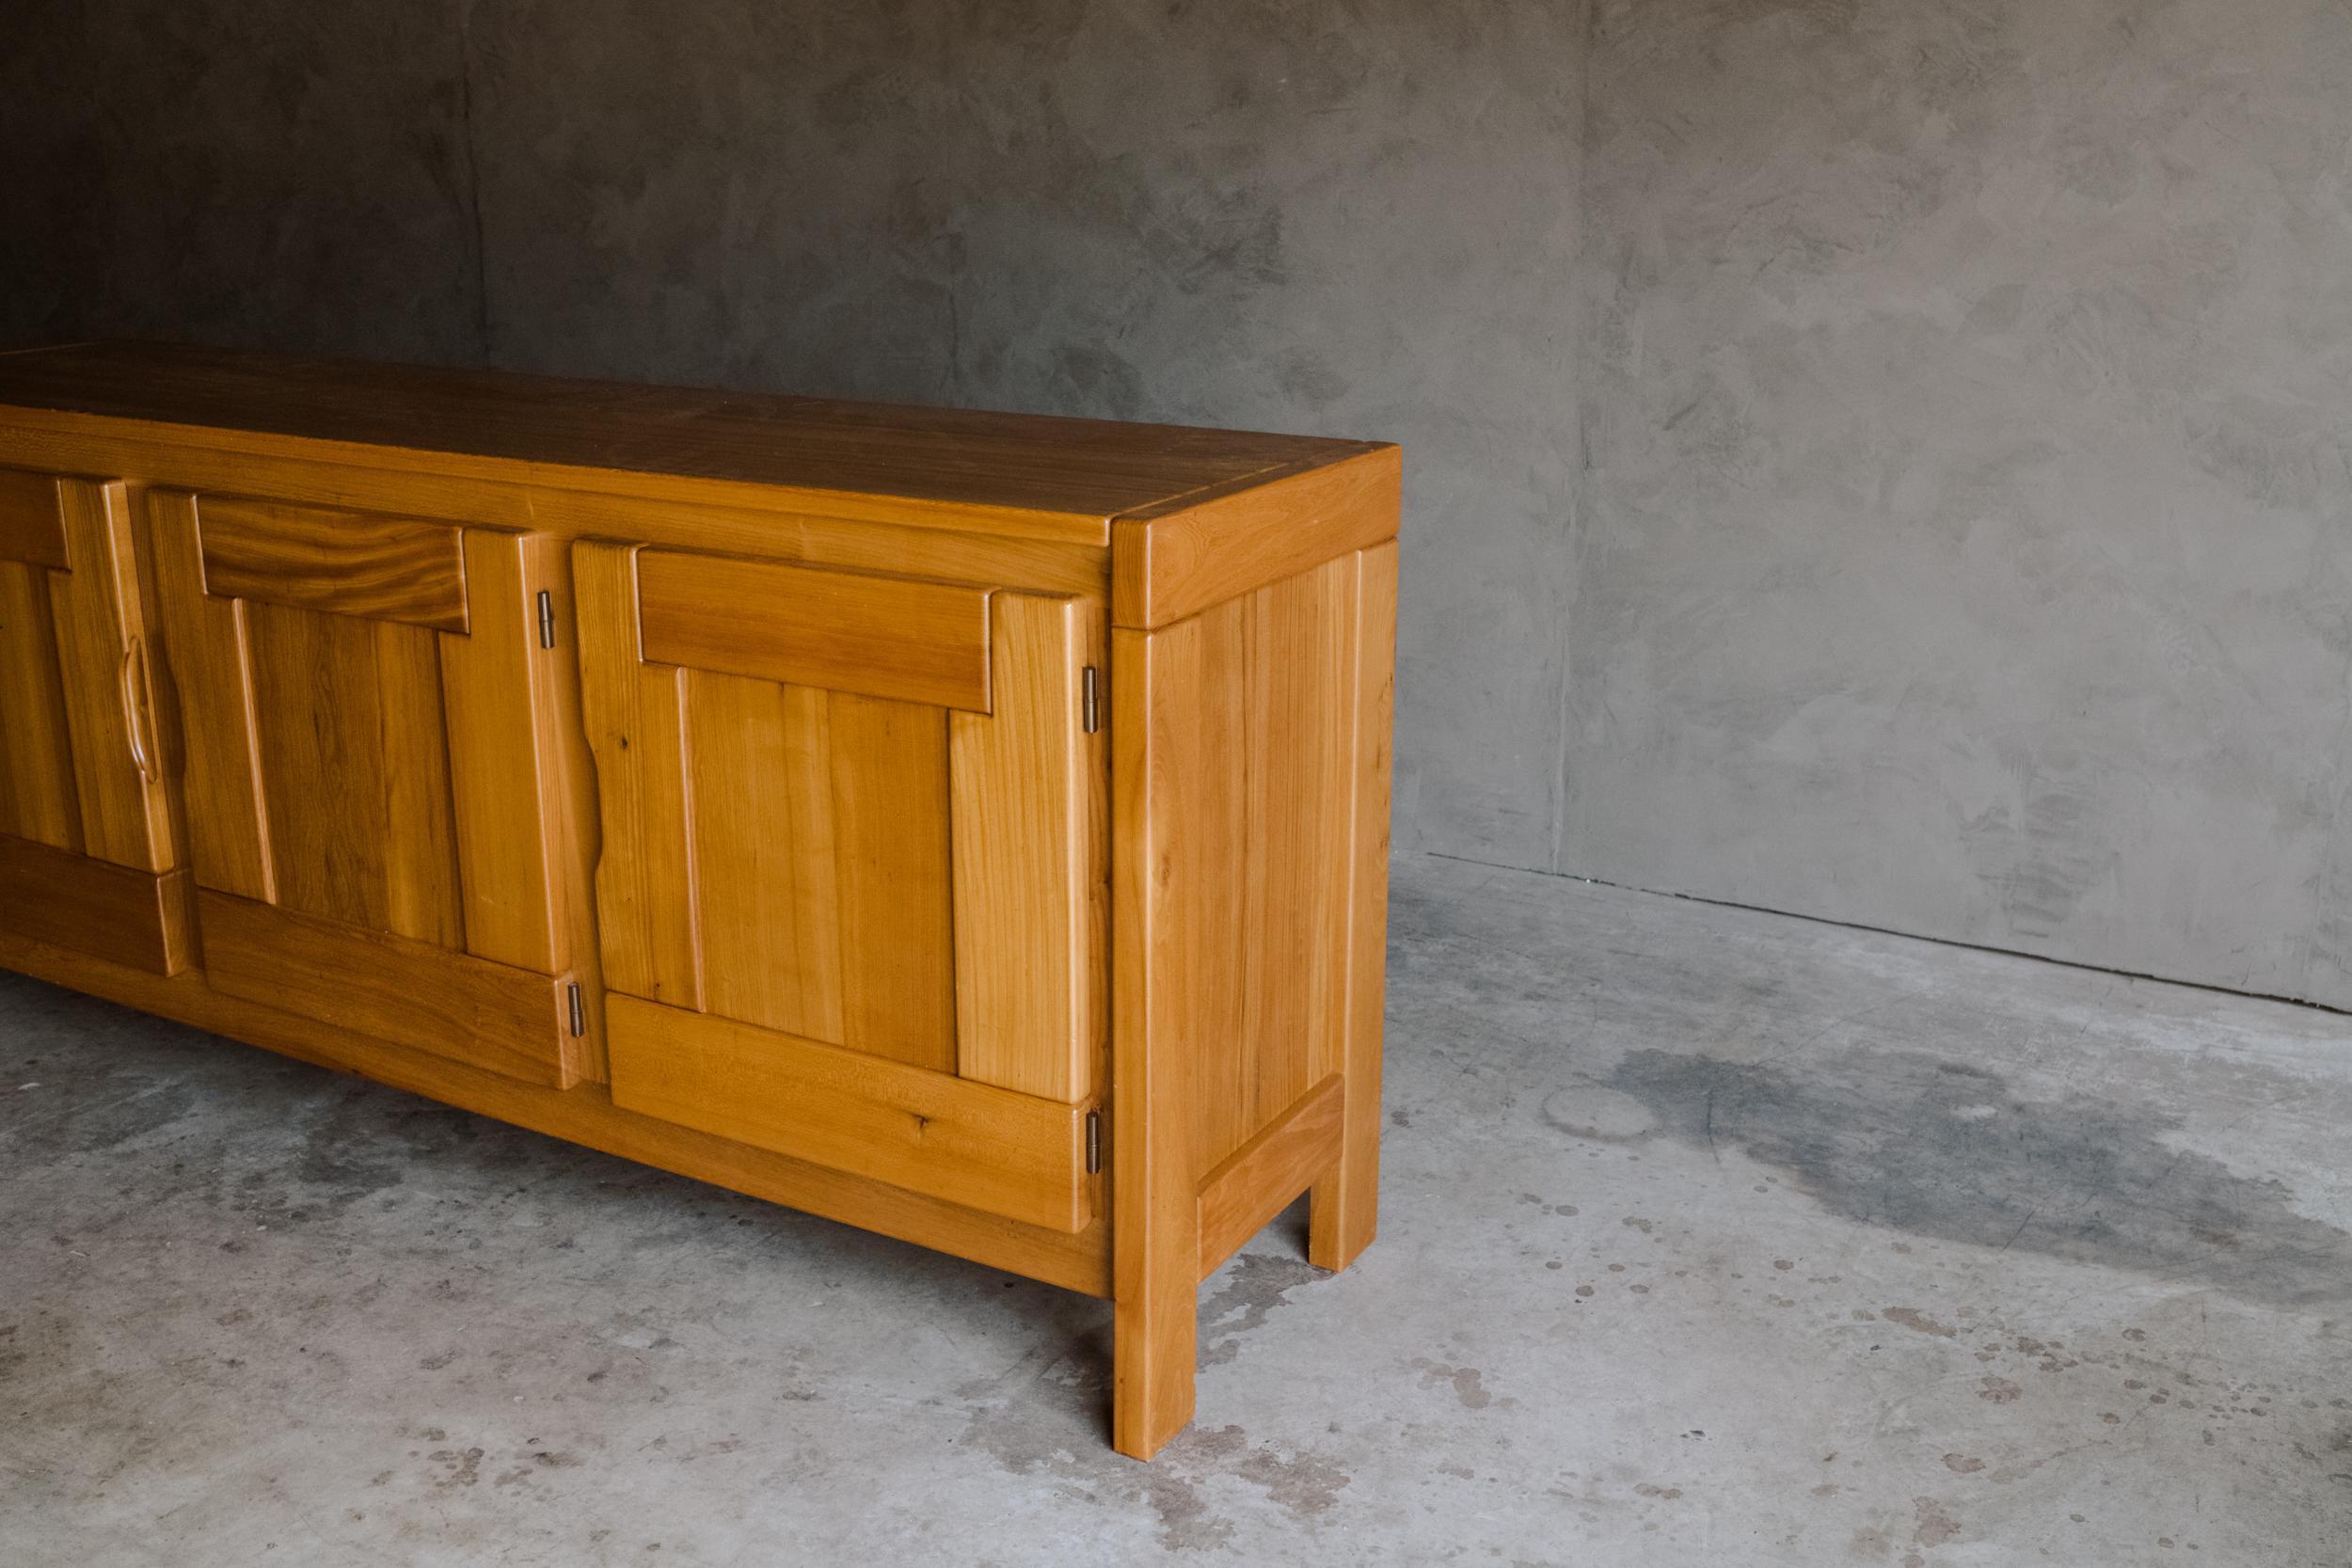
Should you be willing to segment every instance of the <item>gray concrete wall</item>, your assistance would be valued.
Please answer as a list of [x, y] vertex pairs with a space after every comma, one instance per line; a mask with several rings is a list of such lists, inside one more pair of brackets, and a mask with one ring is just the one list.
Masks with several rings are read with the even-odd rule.
[[2237, 988], [2352, 1006], [2352, 13], [2331, 0], [1818, 0], [1604, 4], [1597, 11], [1585, 177], [1589, 327], [1580, 371], [1589, 474], [1578, 538], [1561, 870]]
[[1409, 449], [1397, 824], [1402, 844], [2352, 1006], [2352, 847], [2337, 820], [2352, 768], [2352, 14], [2331, 2], [1921, 0], [1351, 0], [1121, 7], [1061, 0], [777, 8], [736, 0], [445, 0], [352, 9], [218, 0], [19, 0], [0, 87], [12, 222], [0, 226], [0, 340], [21, 343], [119, 330], [521, 368], [1394, 437]]

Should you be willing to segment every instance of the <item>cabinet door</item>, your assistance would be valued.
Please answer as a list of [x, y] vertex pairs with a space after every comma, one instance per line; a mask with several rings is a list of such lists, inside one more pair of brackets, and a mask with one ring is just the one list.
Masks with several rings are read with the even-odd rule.
[[566, 1086], [577, 1075], [577, 1006], [555, 891], [563, 815], [549, 653], [539, 646], [537, 600], [548, 546], [540, 537], [437, 520], [337, 512], [254, 499], [157, 491], [151, 500], [158, 603], [185, 737], [190, 858], [206, 974], [215, 989], [532, 1082]]
[[1100, 612], [1074, 600], [589, 540], [574, 546], [584, 711], [596, 764], [603, 837], [596, 880], [614, 1102], [689, 1126], [1033, 1223], [1076, 1231], [1089, 1215], [1085, 1106], [1094, 1094], [1099, 1043], [1103, 751], [1088, 721], [1086, 689], [1100, 640]]
[[0, 468], [0, 929], [168, 975], [186, 963], [183, 896], [152, 721], [148, 660], [125, 486], [122, 483]]

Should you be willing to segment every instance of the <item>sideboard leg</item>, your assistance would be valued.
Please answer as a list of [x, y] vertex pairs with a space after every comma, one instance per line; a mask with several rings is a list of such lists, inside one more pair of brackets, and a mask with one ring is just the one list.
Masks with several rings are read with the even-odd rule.
[[1381, 1122], [1381, 1069], [1390, 837], [1391, 762], [1398, 548], [1393, 541], [1358, 552], [1353, 764], [1353, 789], [1345, 1035], [1338, 1069], [1343, 1075], [1342, 1150], [1334, 1168], [1311, 1188], [1309, 1258], [1313, 1265], [1334, 1271], [1349, 1266], [1375, 1236]]
[[1310, 1189], [1308, 1260], [1317, 1268], [1335, 1272], [1348, 1267], [1374, 1240], [1376, 1230], [1379, 1098], [1375, 1065], [1368, 1090], [1361, 1085], [1361, 1073], [1352, 1071], [1344, 1082], [1341, 1158], [1331, 1170]]
[[1192, 1140], [1199, 1030], [1187, 958], [1187, 926], [1198, 919], [1186, 900], [1198, 898], [1195, 836], [1184, 830], [1199, 787], [1188, 703], [1198, 687], [1198, 624], [1153, 635], [1120, 628], [1113, 633], [1113, 1045], [1111, 1162], [1114, 1234], [1114, 1444], [1120, 1453], [1146, 1460], [1193, 1418], [1200, 1259], [1198, 1188]]
[[1114, 1445], [1120, 1453], [1146, 1461], [1192, 1419], [1195, 1408], [1195, 1373], [1197, 1348], [1197, 1241], [1187, 1225], [1182, 1238], [1162, 1234], [1134, 1238], [1134, 1227], [1123, 1226], [1119, 1231], [1114, 1335]]

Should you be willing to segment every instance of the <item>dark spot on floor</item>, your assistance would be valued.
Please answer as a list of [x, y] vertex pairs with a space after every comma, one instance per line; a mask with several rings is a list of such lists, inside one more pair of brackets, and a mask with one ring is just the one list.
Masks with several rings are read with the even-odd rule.
[[1263, 1324], [1271, 1311], [1283, 1304], [1290, 1290], [1329, 1276], [1298, 1258], [1243, 1252], [1216, 1277], [1216, 1289], [1201, 1305], [1199, 1363], [1202, 1368], [1229, 1363], [1239, 1355], [1246, 1337]]
[[1442, 1385], [1451, 1385], [1462, 1407], [1474, 1410], [1486, 1408], [1492, 1402], [1492, 1396], [1483, 1384], [1483, 1371], [1474, 1368], [1458, 1368], [1417, 1357], [1410, 1365], [1422, 1373], [1421, 1386], [1423, 1389]]
[[1790, 1172], [1797, 1187], [1834, 1212], [1857, 1221], [1939, 1240], [2024, 1251], [2202, 1284], [2265, 1305], [2311, 1306], [2342, 1301], [2352, 1291], [2352, 1234], [2299, 1213], [2282, 1183], [2236, 1175], [2219, 1162], [2165, 1141], [2183, 1122], [2128, 1101], [2079, 1093], [2042, 1101], [2013, 1094], [2000, 1074], [1918, 1053], [1857, 1049], [1791, 1065], [1744, 1064], [1652, 1050], [1629, 1052], [1606, 1085], [1648, 1105], [1665, 1133], [1701, 1147], [1737, 1146], [1753, 1158]]
[[1882, 1313], [1884, 1320], [1915, 1331], [1945, 1338], [1957, 1338], [1957, 1330], [1915, 1308], [1907, 1307], [1887, 1307]]

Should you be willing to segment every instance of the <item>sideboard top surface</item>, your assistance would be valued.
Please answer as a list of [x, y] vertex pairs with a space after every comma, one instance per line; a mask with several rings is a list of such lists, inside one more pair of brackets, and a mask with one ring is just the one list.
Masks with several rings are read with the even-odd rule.
[[839, 401], [309, 357], [143, 341], [109, 341], [0, 354], [0, 406], [547, 465], [896, 497], [961, 505], [1107, 518], [1165, 506], [1182, 497], [1320, 467], [1375, 450], [1377, 443], [1199, 428]]

